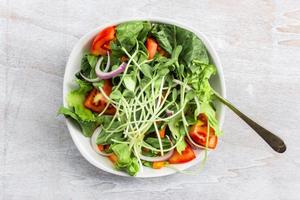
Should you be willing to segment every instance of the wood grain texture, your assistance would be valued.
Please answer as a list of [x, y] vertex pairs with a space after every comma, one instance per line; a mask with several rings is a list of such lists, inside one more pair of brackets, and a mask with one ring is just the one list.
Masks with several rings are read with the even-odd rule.
[[[225, 199], [286, 200], [300, 200], [300, 122], [300, 41], [300, 1], [286, 0], [245, 0], [241, 1], [227, 0], [180, 1], [176, 0], [165, 1], [153, 0], [141, 1], [125, 0], [105, 1], [89, 0], [85, 1], [75, 0], [52, 1], [36, 0], [19, 1], [15, 0], [0, 0], [0, 166], [0, 199], [115, 199], [147, 200], [160, 199], [208, 199], [221, 200]], [[72, 47], [83, 34], [101, 24], [126, 17], [146, 17], [144, 16], [166, 17], [186, 24], [204, 32], [215, 46], [223, 64], [229, 99], [243, 111], [283, 138], [286, 142], [288, 148], [285, 154], [280, 155], [275, 153], [251, 130], [232, 113], [227, 110], [224, 128], [225, 134], [216, 151], [210, 154], [206, 167], [201, 173], [194, 176], [179, 174], [161, 178], [145, 179], [138, 179], [119, 177], [106, 173], [90, 165], [80, 154], [74, 145], [68, 132], [63, 117], [56, 117], [57, 109], [62, 103], [62, 84], [65, 64]]]

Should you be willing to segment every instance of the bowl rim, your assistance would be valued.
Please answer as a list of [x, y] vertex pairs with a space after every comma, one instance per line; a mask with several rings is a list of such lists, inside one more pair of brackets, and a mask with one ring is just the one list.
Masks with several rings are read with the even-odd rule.
[[[82, 49], [84, 44], [93, 38], [98, 32], [106, 27], [123, 23], [131, 21], [146, 21], [157, 22], [167, 24], [172, 24], [193, 32], [196, 35], [201, 39], [209, 53], [216, 67], [218, 76], [220, 83], [220, 95], [226, 98], [226, 90], [224, 77], [222, 65], [219, 57], [216, 51], [209, 40], [203, 32], [196, 30], [192, 27], [188, 26], [183, 23], [166, 18], [152, 17], [131, 17], [129, 18], [124, 18], [117, 20], [112, 20], [108, 23], [103, 23], [103, 25], [98, 26], [85, 34], [77, 41], [72, 50], [69, 56], [65, 69], [63, 83], [63, 105], [67, 106], [66, 98], [68, 89], [67, 82], [68, 77], [73, 66], [71, 65], [76, 56]], [[74, 125], [72, 123], [70, 119], [66, 119], [67, 128], [70, 134], [75, 145], [83, 157], [89, 162], [96, 167], [102, 170], [110, 173], [116, 175], [133, 177], [121, 171], [117, 171], [103, 164], [99, 165], [95, 160], [88, 152], [80, 141], [79, 137], [76, 137], [76, 133], [72, 130]], [[142, 178], [157, 177], [165, 176], [173, 174], [177, 172], [176, 170], [172, 170], [165, 173], [145, 174], [140, 174], [134, 177]], [[224, 120], [225, 114], [224, 106], [222, 103], [218, 112], [219, 114], [219, 119], [220, 127], [222, 128]], [[181, 169], [185, 170], [197, 164], [201, 161], [200, 156], [192, 163], [185, 163], [183, 168]]]

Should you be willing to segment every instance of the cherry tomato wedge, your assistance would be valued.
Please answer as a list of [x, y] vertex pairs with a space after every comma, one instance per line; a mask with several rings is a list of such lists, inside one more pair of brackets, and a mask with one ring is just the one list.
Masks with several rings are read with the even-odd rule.
[[[94, 88], [88, 93], [88, 94], [85, 100], [84, 105], [87, 108], [95, 112], [99, 113], [103, 111], [107, 105], [107, 100], [105, 97], [98, 89]], [[109, 80], [105, 80], [105, 82], [102, 88], [106, 95], [108, 96], [111, 94], [112, 90], [112, 86]], [[112, 115], [115, 114], [116, 110], [112, 105], [109, 105], [104, 114]]]
[[183, 163], [188, 162], [194, 159], [195, 158], [196, 158], [195, 154], [191, 147], [187, 144], [187, 145], [184, 151], [180, 152], [182, 153], [180, 154], [175, 150], [173, 154], [169, 160], [168, 159], [169, 163], [174, 164]]
[[151, 38], [147, 38], [146, 42], [146, 46], [148, 53], [148, 58], [149, 60], [152, 59], [155, 55], [157, 51], [158, 44], [157, 43], [154, 39]]
[[91, 49], [91, 53], [95, 55], [106, 55], [110, 48], [109, 46], [111, 39], [112, 41], [115, 37], [115, 27], [113, 26], [109, 26], [111, 27], [108, 27], [103, 30], [97, 35], [93, 41]]
[[[188, 134], [189, 134], [192, 139], [195, 143], [204, 147], [206, 146], [207, 131], [208, 131], [207, 127], [202, 121], [198, 121], [196, 124], [191, 127]], [[208, 141], [208, 145], [207, 143], [208, 148], [213, 149], [217, 146], [218, 139], [217, 136], [216, 136], [213, 128], [210, 128], [210, 131]]]

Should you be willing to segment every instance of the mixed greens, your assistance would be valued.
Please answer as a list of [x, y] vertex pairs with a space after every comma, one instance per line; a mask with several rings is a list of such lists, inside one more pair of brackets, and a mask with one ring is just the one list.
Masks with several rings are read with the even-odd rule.
[[109, 27], [103, 30], [96, 36], [90, 49], [83, 57], [81, 63], [81, 69], [75, 76], [78, 88], [70, 92], [67, 97], [68, 107], [61, 107], [59, 113], [63, 114], [77, 122], [83, 133], [86, 137], [91, 137], [91, 143], [96, 152], [109, 158], [117, 169], [125, 171], [130, 175], [136, 175], [138, 171], [142, 170], [142, 165], [158, 169], [169, 164], [174, 164], [188, 162], [196, 157], [193, 149], [200, 148], [204, 149], [216, 147], [220, 131], [213, 102], [214, 92], [209, 83], [210, 77], [216, 73], [216, 69], [202, 41], [193, 33], [185, 29], [172, 25], [146, 21], [133, 21]]

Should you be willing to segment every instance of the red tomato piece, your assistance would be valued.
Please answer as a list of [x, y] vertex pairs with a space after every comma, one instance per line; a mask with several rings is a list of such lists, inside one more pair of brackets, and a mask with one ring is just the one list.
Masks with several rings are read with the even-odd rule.
[[109, 26], [111, 27], [108, 27], [103, 30], [97, 35], [93, 41], [91, 51], [92, 54], [97, 55], [106, 55], [110, 48], [109, 44], [111, 43], [109, 42], [115, 38], [115, 27], [113, 26]]
[[147, 38], [146, 42], [146, 46], [148, 53], [148, 58], [149, 60], [152, 59], [155, 55], [157, 51], [158, 44], [157, 43], [154, 39], [151, 38]]
[[[198, 121], [197, 123], [190, 128], [189, 133], [188, 133], [194, 142], [204, 147], [206, 146], [207, 131], [207, 126], [203, 126], [203, 122], [202, 121]], [[215, 149], [215, 148], [217, 145], [218, 140], [217, 136], [216, 136], [213, 128], [210, 128], [210, 131], [208, 141], [208, 145], [207, 143], [208, 148]]]
[[191, 147], [187, 144], [187, 145], [184, 151], [180, 152], [182, 153], [180, 154], [175, 150], [173, 154], [169, 160], [169, 163], [174, 164], [185, 163], [190, 161], [194, 159], [195, 158], [196, 158], [195, 154]]
[[[93, 88], [89, 93], [86, 98], [84, 104], [85, 107], [95, 112], [100, 113], [104, 110], [107, 105], [107, 100], [103, 94], [98, 90], [95, 88]], [[108, 96], [111, 94], [112, 90], [112, 86], [110, 82], [110, 80], [105, 80], [105, 82], [102, 88], [106, 95]], [[111, 115], [115, 114], [116, 110], [112, 105], [109, 105], [107, 109], [104, 113], [105, 114]]]

